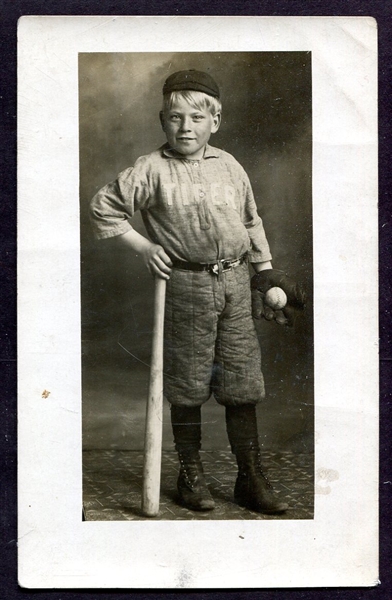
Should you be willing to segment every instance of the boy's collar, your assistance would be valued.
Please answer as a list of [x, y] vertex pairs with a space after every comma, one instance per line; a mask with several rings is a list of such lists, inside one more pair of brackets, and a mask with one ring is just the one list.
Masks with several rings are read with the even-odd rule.
[[[177, 152], [169, 147], [168, 142], [161, 147], [162, 153], [165, 156], [169, 158], [182, 158], [182, 156]], [[219, 156], [218, 151], [219, 150], [207, 144], [205, 148], [204, 154], [203, 157], [204, 159], [209, 158], [213, 158], [211, 157], [218, 158]]]

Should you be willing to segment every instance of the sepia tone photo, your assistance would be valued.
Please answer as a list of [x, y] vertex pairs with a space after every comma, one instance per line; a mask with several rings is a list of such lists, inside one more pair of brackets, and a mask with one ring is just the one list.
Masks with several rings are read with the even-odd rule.
[[26, 588], [231, 589], [373, 586], [378, 584], [378, 517], [377, 140], [377, 23], [369, 17], [21, 17], [18, 29], [18, 249], [19, 304], [18, 383], [18, 583]]
[[[85, 521], [190, 520], [313, 519], [314, 495], [314, 403], [312, 205], [312, 101], [311, 52], [79, 53], [79, 90], [83, 464], [83, 517]], [[151, 353], [158, 311], [162, 314], [161, 378], [157, 381], [161, 404], [149, 408], [155, 423], [146, 435], [147, 406], [158, 399], [150, 391], [156, 367]], [[160, 301], [155, 296], [164, 285]]]

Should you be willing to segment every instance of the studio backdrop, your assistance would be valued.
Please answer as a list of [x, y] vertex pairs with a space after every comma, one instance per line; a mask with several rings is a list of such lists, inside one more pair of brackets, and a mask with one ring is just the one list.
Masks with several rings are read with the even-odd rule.
[[[168, 75], [179, 70], [192, 68], [209, 72], [220, 86], [223, 106], [221, 127], [209, 143], [232, 153], [248, 173], [273, 256], [273, 265], [304, 284], [308, 295], [307, 307], [291, 329], [263, 321], [256, 323], [261, 348], [267, 395], [264, 405], [266, 421], [265, 445], [309, 452], [313, 446], [313, 334], [312, 289], [312, 134], [311, 54], [306, 52], [140, 53], [83, 53], [79, 55], [80, 131], [80, 185], [82, 332], [82, 351], [84, 447], [140, 447], [143, 413], [142, 399], [146, 400], [153, 313], [153, 280], [136, 254], [118, 249], [115, 240], [94, 241], [88, 215], [89, 202], [95, 193], [124, 169], [133, 165], [137, 158], [154, 150], [166, 141], [158, 119], [162, 101], [162, 86]], [[136, 213], [131, 223], [141, 234], [146, 235], [140, 214]]]

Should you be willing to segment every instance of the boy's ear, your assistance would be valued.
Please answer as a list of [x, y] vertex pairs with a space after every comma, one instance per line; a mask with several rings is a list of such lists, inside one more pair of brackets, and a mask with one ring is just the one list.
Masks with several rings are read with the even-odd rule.
[[221, 120], [221, 115], [220, 113], [216, 113], [213, 117], [213, 126], [211, 130], [211, 133], [216, 133], [218, 130], [220, 126]]
[[161, 124], [163, 130], [165, 130], [164, 123], [164, 115], [163, 111], [160, 111], [159, 114], [159, 116]]

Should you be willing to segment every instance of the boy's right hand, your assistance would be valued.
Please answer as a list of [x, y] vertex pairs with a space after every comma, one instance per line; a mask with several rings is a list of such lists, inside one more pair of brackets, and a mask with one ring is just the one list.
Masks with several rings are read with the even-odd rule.
[[141, 253], [144, 262], [151, 274], [167, 280], [170, 278], [172, 263], [170, 257], [166, 253], [163, 247], [157, 244], [150, 243]]

